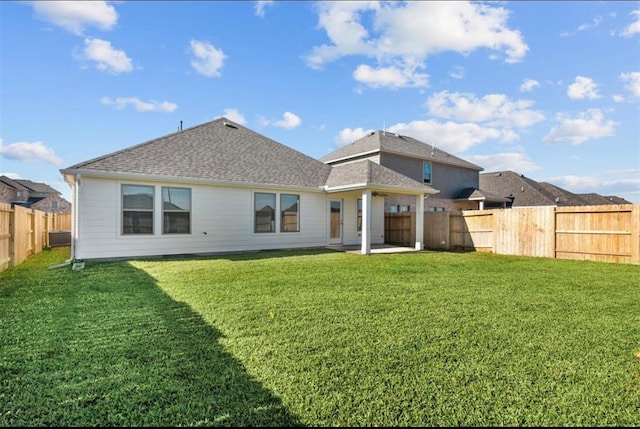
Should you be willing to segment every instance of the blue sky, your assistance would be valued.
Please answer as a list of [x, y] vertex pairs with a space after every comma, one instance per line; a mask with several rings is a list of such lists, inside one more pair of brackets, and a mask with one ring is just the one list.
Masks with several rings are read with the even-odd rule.
[[616, 1], [483, 2], [423, 1], [416, 2], [206, 1], [134, 1], [128, 2], [68, 1], [0, 2], [0, 174], [50, 184], [70, 200], [70, 189], [63, 181], [59, 169], [167, 134], [196, 125], [223, 116], [317, 159], [375, 129], [412, 136], [483, 167], [485, 172], [512, 170], [536, 180], [549, 182], [573, 192], [615, 195], [640, 204], [640, 2]]

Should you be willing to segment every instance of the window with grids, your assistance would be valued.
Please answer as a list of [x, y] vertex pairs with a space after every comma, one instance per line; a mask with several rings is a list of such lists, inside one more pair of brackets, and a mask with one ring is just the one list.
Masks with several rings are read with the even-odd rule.
[[154, 202], [154, 186], [129, 185], [122, 185], [122, 235], [139, 234], [153, 234]]
[[186, 188], [168, 187], [162, 187], [163, 226], [163, 234], [191, 234], [191, 189]]

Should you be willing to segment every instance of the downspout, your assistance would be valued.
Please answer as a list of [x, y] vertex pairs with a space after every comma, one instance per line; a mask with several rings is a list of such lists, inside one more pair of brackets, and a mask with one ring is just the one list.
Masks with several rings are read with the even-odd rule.
[[79, 214], [78, 196], [79, 192], [79, 188], [81, 184], [81, 174], [77, 173], [74, 179], [74, 183], [72, 187], [72, 229], [71, 252], [71, 261], [75, 261], [76, 259], [77, 240], [79, 228], [78, 224]]

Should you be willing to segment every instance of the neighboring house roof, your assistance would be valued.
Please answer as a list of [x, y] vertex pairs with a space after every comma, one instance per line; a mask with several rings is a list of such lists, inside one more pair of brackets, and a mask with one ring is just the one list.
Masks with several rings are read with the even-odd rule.
[[373, 187], [396, 192], [406, 190], [417, 191], [432, 194], [440, 192], [427, 185], [414, 180], [395, 171], [368, 160], [362, 160], [355, 162], [333, 166], [330, 174], [326, 182], [326, 187], [327, 191], [342, 191], [350, 188], [369, 187]]
[[10, 178], [6, 176], [2, 175], [1, 177], [0, 175], [0, 182], [18, 191], [23, 191], [28, 192], [29, 189], [27, 188], [16, 180]]
[[481, 173], [479, 176], [479, 188], [506, 198], [513, 198], [512, 207], [523, 206], [535, 206], [556, 205], [555, 201], [540, 191], [538, 182], [534, 181], [512, 171], [499, 171], [501, 172]]
[[32, 192], [48, 194], [60, 194], [60, 192], [55, 189], [44, 183], [34, 182], [30, 180], [20, 179], [15, 179], [15, 182], [17, 182]]
[[550, 183], [546, 182], [538, 182], [538, 190], [550, 199], [553, 200], [556, 205], [561, 206], [575, 206], [584, 205], [587, 203], [577, 195], [566, 190], [558, 187]]
[[524, 206], [541, 206], [545, 205], [564, 206], [577, 206], [607, 204], [632, 204], [620, 197], [603, 197], [596, 193], [582, 194], [575, 194], [548, 182], [538, 182], [512, 171], [499, 171], [501, 172], [480, 173], [479, 178], [480, 188], [504, 197], [513, 198], [513, 207]]
[[325, 163], [332, 164], [341, 161], [360, 157], [369, 156], [378, 153], [384, 153], [409, 157], [482, 171], [483, 168], [455, 156], [439, 149], [430, 144], [425, 143], [411, 137], [383, 131], [374, 131], [369, 134], [319, 159]]
[[604, 198], [608, 199], [613, 204], [633, 204], [633, 203], [621, 197], [615, 196], [604, 196]]
[[584, 193], [582, 194], [577, 194], [581, 199], [585, 201], [590, 205], [597, 205], [620, 204], [633, 204], [623, 198], [615, 196], [603, 196], [596, 193]]
[[499, 202], [507, 202], [511, 200], [508, 198], [502, 197], [496, 194], [482, 190], [474, 188], [465, 188], [458, 193], [453, 199], [455, 201], [476, 201]]
[[438, 192], [431, 187], [367, 160], [336, 166], [332, 166], [310, 157], [229, 120], [225, 117], [77, 164], [60, 171], [64, 174], [80, 173], [116, 177], [150, 177], [174, 179], [192, 179], [226, 183], [305, 187], [334, 191], [367, 187], [408, 193], [421, 192], [430, 194]]

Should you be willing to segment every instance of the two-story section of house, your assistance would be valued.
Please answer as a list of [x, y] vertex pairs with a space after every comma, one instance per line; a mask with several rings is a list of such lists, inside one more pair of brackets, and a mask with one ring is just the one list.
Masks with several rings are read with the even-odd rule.
[[[375, 131], [319, 159], [329, 165], [337, 165], [367, 159], [398, 172], [415, 180], [427, 184], [440, 192], [429, 196], [424, 203], [425, 211], [455, 211], [467, 209], [479, 209], [480, 201], [495, 200], [502, 202], [505, 199], [479, 191], [479, 174], [483, 168], [437, 148], [433, 145], [425, 143], [411, 137], [383, 131]], [[385, 212], [415, 211], [414, 200], [401, 196], [388, 196], [385, 201]]]

